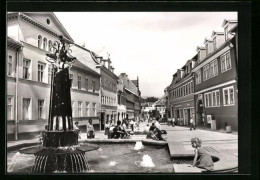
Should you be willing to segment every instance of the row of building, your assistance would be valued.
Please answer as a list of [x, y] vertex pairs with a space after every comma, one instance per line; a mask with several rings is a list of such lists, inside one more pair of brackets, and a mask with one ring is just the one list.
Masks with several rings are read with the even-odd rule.
[[8, 26], [6, 71], [7, 77], [7, 98], [6, 119], [8, 139], [18, 139], [31, 137], [43, 130], [48, 118], [49, 113], [49, 109], [51, 78], [51, 66], [46, 59], [46, 53], [54, 52], [58, 45], [59, 41], [59, 36], [62, 35], [67, 43], [74, 45], [70, 47], [73, 55], [77, 58], [70, 69], [70, 79], [72, 79], [71, 93], [73, 116], [73, 120], [79, 122], [79, 127], [84, 131], [89, 119], [93, 120], [95, 130], [103, 130], [106, 120], [112, 120], [114, 124], [117, 120], [130, 119], [138, 119], [141, 111], [140, 105], [141, 101], [141, 93], [139, 89], [139, 79], [135, 80], [130, 80], [126, 73], [122, 73], [118, 76], [114, 73], [114, 69], [108, 52], [104, 50], [98, 53], [91, 51], [83, 46], [76, 44], [57, 18], [54, 13], [50, 12], [33, 13], [31, 12], [14, 12], [8, 14], [7, 20]]
[[224, 30], [220, 32], [213, 31], [211, 37], [204, 40], [204, 46], [197, 46], [197, 54], [186, 62], [184, 66], [177, 70], [177, 71], [173, 76], [171, 84], [165, 89], [165, 94], [167, 94], [166, 109], [166, 113], [167, 117], [179, 119], [181, 125], [189, 125], [190, 118], [193, 118], [197, 126], [204, 126], [208, 127], [215, 126], [212, 122], [216, 123], [216, 129], [225, 129], [226, 126], [231, 126], [233, 130], [237, 130], [238, 126], [238, 75], [237, 71], [238, 67], [238, 25], [236, 20], [224, 20], [222, 26]]

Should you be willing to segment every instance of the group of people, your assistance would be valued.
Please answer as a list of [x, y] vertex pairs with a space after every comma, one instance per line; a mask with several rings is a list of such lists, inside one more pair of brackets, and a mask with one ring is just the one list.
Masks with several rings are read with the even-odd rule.
[[[177, 122], [175, 122], [175, 118], [174, 117], [172, 118], [169, 117], [168, 119], [168, 123], [169, 127], [171, 124], [174, 128], [175, 124], [175, 123], [179, 125], [182, 125], [183, 124], [182, 119], [181, 121], [179, 117], [177, 120]], [[190, 132], [192, 129], [196, 130], [195, 125], [195, 123], [192, 117], [189, 122], [190, 122]]]
[[[155, 122], [153, 122], [151, 126], [150, 125], [150, 128], [148, 123], [147, 126], [145, 130], [146, 131], [148, 131], [147, 134], [146, 138], [148, 139], [159, 140], [164, 140], [162, 136], [163, 133], [162, 132], [161, 127], [159, 121], [159, 117], [157, 117]], [[149, 128], [149, 130], [147, 129]]]
[[117, 139], [122, 138], [124, 139], [129, 138], [130, 134], [127, 131], [127, 126], [125, 121], [124, 120], [122, 124], [118, 119], [116, 127], [114, 124], [113, 126], [113, 122], [112, 120], [110, 121], [107, 120], [105, 126], [105, 137], [106, 135], [108, 139]]
[[[92, 119], [89, 119], [89, 122], [87, 124], [87, 138], [90, 139], [95, 138], [95, 134], [94, 127], [92, 121]], [[74, 129], [80, 131], [79, 127], [79, 123], [77, 120], [74, 125]], [[79, 139], [81, 139], [81, 136], [79, 132]]]

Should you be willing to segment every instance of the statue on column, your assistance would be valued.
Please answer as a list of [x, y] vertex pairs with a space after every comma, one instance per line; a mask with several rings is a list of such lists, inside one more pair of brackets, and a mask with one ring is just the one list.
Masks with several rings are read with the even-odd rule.
[[70, 89], [71, 87], [71, 80], [69, 76], [69, 69], [72, 65], [72, 63], [77, 59], [70, 54], [71, 50], [69, 49], [70, 45], [66, 45], [64, 39], [61, 35], [59, 38], [60, 42], [57, 48], [53, 45], [54, 53], [52, 54], [46, 54], [47, 56], [46, 60], [52, 64], [51, 92], [50, 99], [50, 108], [48, 124], [48, 131], [62, 131], [73, 130], [72, 109]]

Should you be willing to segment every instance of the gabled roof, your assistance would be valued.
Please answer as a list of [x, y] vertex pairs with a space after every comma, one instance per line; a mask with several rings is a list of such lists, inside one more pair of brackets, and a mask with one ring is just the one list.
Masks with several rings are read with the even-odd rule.
[[205, 38], [204, 43], [209, 42], [207, 41], [211, 42], [214, 40], [211, 39]]
[[228, 23], [237, 23], [237, 20], [228, 20], [224, 19], [222, 26], [223, 27]]
[[127, 77], [126, 73], [121, 73], [119, 76], [119, 78], [123, 81], [125, 88], [133, 93], [138, 96], [138, 89], [132, 81], [128, 79], [128, 75]]
[[224, 32], [220, 32], [212, 31], [211, 37], [213, 37], [215, 34], [220, 35], [224, 35]]
[[202, 46], [197, 46], [196, 52], [197, 51], [201, 49], [204, 50], [206, 48]]
[[136, 87], [138, 86], [138, 81], [136, 80], [131, 80]]
[[75, 67], [81, 70], [91, 74], [97, 77], [100, 77], [101, 75], [84, 64], [82, 63], [78, 60], [77, 60], [72, 64], [72, 68]]
[[[53, 12], [11, 12], [13, 13], [8, 13], [8, 21], [15, 19], [19, 18], [18, 17], [18, 15], [20, 19], [25, 21], [31, 24], [36, 27], [41, 29], [57, 37], [61, 36], [60, 35], [64, 36], [65, 40], [67, 40], [70, 42], [74, 42], [72, 38], [55, 15]], [[46, 21], [47, 19], [48, 17], [51, 21], [51, 24], [48, 25]]]
[[236, 32], [238, 29], [238, 25], [236, 25], [230, 29], [229, 32]]

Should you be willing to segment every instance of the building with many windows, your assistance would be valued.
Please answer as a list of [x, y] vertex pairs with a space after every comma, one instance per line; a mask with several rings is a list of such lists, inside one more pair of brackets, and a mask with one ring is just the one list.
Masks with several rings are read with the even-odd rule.
[[118, 112], [117, 111], [117, 86], [119, 78], [114, 74], [114, 67], [112, 67], [109, 53], [104, 50], [98, 54], [98, 55], [94, 53], [92, 54], [95, 59], [100, 62], [98, 66], [95, 66], [100, 69], [101, 81], [100, 87], [101, 105], [100, 110], [101, 126], [101, 130], [104, 130], [104, 128], [106, 121], [111, 121], [115, 124], [116, 124]]
[[[141, 113], [141, 108], [140, 104], [141, 100], [139, 88], [134, 83], [134, 82], [129, 79], [127, 74], [125, 73], [121, 73], [119, 76], [120, 80], [122, 81], [124, 85], [124, 89], [126, 101], [126, 119], [132, 119], [139, 120]], [[138, 83], [137, 81], [136, 84]]]
[[236, 38], [229, 31], [237, 26], [237, 21], [229, 20], [224, 20], [223, 24], [224, 32], [217, 32], [213, 31], [212, 34], [211, 39], [205, 39], [204, 43], [206, 47], [197, 47], [198, 54], [198, 58], [194, 68], [192, 70], [195, 74], [195, 92], [194, 101], [196, 112], [196, 121], [197, 125], [204, 125], [209, 126], [213, 122], [210, 120], [216, 120], [216, 129], [224, 129], [228, 125], [232, 126], [232, 129], [237, 130], [238, 113], [237, 76], [237, 54], [235, 46], [236, 44]]
[[196, 59], [196, 56], [190, 60], [188, 60], [184, 66], [180, 69], [178, 69], [176, 73], [173, 76], [172, 82], [168, 88], [168, 99], [169, 103], [168, 107], [170, 111], [170, 117], [173, 118], [173, 117], [177, 120], [179, 117], [179, 124], [184, 125], [189, 125], [190, 118], [194, 118], [194, 79], [192, 71], [191, 71], [195, 64]]
[[167, 107], [170, 116], [180, 120], [180, 125], [189, 125], [189, 119], [192, 117], [195, 121], [196, 125], [200, 126], [213, 127], [213, 122], [216, 123], [216, 129], [224, 129], [227, 125], [231, 126], [233, 130], [237, 130], [238, 124], [238, 110], [237, 67], [238, 62], [237, 41], [237, 21], [233, 20], [224, 20], [222, 27], [224, 28], [224, 32], [212, 32], [211, 39], [206, 38], [204, 42], [204, 46], [197, 46], [197, 54], [180, 69], [174, 74], [171, 84], [165, 89], [168, 92]]
[[[60, 34], [64, 37], [66, 43], [73, 43], [73, 40], [53, 13], [49, 12], [33, 13], [34, 12], [26, 13], [15, 12], [13, 13], [8, 13], [8, 43], [7, 56], [8, 60], [7, 75], [7, 93], [8, 111], [7, 124], [8, 138], [12, 139], [25, 138], [37, 134], [44, 129], [47, 122], [49, 111], [51, 73], [52, 69], [50, 64], [46, 60], [46, 53], [53, 52], [58, 45]], [[97, 118], [98, 105], [99, 101], [99, 83], [100, 75], [83, 64], [79, 61], [76, 61], [70, 70], [70, 76], [73, 80], [71, 93], [73, 104], [73, 117], [76, 121], [80, 121], [80, 125], [86, 124], [87, 117]], [[86, 77], [90, 82], [86, 89]]]

